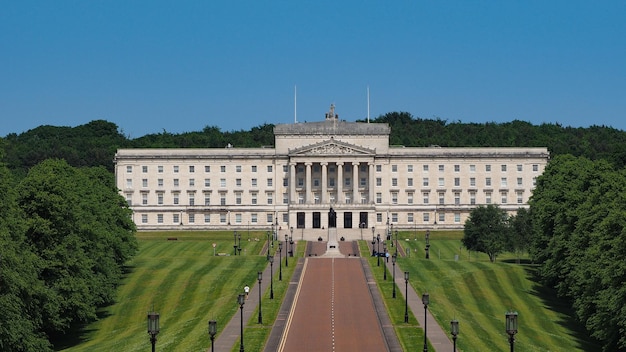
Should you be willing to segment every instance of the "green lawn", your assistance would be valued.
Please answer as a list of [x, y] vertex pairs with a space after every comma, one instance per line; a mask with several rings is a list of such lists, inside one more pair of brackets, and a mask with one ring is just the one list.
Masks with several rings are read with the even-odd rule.
[[[554, 298], [553, 293], [542, 289], [533, 280], [535, 267], [524, 257], [519, 265], [513, 255], [503, 255], [494, 263], [490, 263], [487, 255], [468, 251], [461, 248], [462, 232], [432, 232], [430, 239], [430, 259], [425, 259], [425, 246], [424, 235], [412, 232], [399, 235], [399, 244], [411, 252], [409, 257], [399, 258], [396, 271], [410, 271], [410, 283], [418, 293], [429, 292], [430, 298], [429, 309], [445, 331], [449, 331], [450, 321], [455, 318], [460, 321], [460, 332], [457, 342], [458, 349], [464, 351], [503, 351], [509, 349], [508, 336], [505, 332], [505, 314], [507, 310], [518, 311], [519, 332], [516, 337], [515, 351], [597, 351], [600, 347], [589, 342], [586, 335], [572, 320], [566, 304]], [[391, 284], [383, 282], [384, 290], [392, 291]]]
[[[161, 314], [161, 329], [157, 344], [157, 351], [205, 351], [210, 345], [207, 329], [207, 320], [218, 320], [218, 332], [238, 310], [236, 298], [246, 284], [252, 285], [259, 271], [267, 265], [266, 258], [261, 252], [266, 234], [259, 232], [242, 233], [242, 256], [233, 256], [233, 233], [203, 232], [138, 233], [140, 252], [130, 264], [128, 274], [118, 292], [118, 302], [101, 312], [102, 319], [88, 326], [80, 336], [66, 342], [66, 351], [149, 351], [149, 339], [146, 329], [146, 314], [152, 307]], [[508, 351], [507, 336], [504, 331], [504, 313], [511, 308], [519, 313], [519, 332], [516, 338], [516, 351], [597, 351], [599, 347], [588, 342], [586, 336], [571, 319], [565, 303], [556, 300], [550, 291], [543, 290], [532, 281], [534, 267], [529, 264], [517, 264], [512, 256], [501, 256], [496, 263], [490, 263], [487, 255], [460, 250], [461, 232], [432, 232], [430, 258], [425, 260], [423, 233], [400, 233], [400, 244], [411, 252], [410, 257], [398, 259], [396, 275], [407, 269], [410, 273], [410, 283], [418, 293], [429, 291], [431, 304], [429, 308], [444, 330], [448, 331], [450, 319], [460, 320], [459, 351]], [[400, 293], [405, 287], [397, 287], [398, 299], [392, 299], [391, 272], [387, 281], [382, 281], [382, 270], [376, 266], [374, 257], [368, 260], [381, 289], [393, 323], [405, 350], [421, 349], [424, 334], [413, 317], [408, 324], [403, 323], [404, 307]], [[258, 324], [254, 313], [245, 332], [246, 351], [260, 351], [267, 338], [296, 262], [294, 257], [289, 269], [283, 268], [283, 281], [278, 281], [278, 271], [274, 270], [274, 301], [269, 301], [267, 292], [263, 293], [263, 325]], [[213, 256], [213, 242], [217, 245], [214, 252], [230, 256]], [[304, 246], [299, 246], [297, 257], [301, 257]], [[178, 239], [167, 241], [168, 236]], [[232, 351], [239, 350], [236, 343]]]

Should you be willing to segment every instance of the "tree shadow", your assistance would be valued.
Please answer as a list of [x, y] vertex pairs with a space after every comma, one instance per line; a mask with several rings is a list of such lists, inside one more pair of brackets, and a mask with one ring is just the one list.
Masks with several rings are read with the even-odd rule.
[[[97, 330], [90, 327], [93, 322], [91, 322], [84, 324], [76, 324], [70, 327], [65, 334], [54, 334], [49, 336], [49, 340], [54, 347], [54, 350], [62, 350], [73, 347], [86, 342], [91, 338], [92, 334]], [[117, 303], [115, 300], [107, 304], [97, 308], [96, 315], [96, 321], [105, 319], [111, 316], [108, 310], [109, 307]], [[133, 273], [135, 269], [135, 267], [131, 265], [124, 265], [122, 268], [122, 277], [120, 281], [120, 285], [118, 287], [122, 285], [129, 275]]]
[[[558, 297], [555, 289], [546, 286], [541, 283], [538, 273], [539, 265], [528, 262], [524, 268], [529, 279], [533, 284], [530, 293], [540, 298], [544, 305], [549, 309], [560, 314], [560, 316], [563, 318], [555, 322], [564, 327], [571, 332], [569, 338], [577, 344], [580, 350], [588, 352], [595, 352], [601, 350], [601, 345], [597, 340], [590, 336], [584, 325], [576, 319], [576, 315], [569, 300]], [[515, 263], [516, 259], [506, 261]]]

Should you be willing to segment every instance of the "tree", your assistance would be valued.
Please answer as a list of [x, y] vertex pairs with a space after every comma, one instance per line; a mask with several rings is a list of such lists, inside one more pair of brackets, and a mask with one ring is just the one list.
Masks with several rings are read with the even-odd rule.
[[461, 243], [469, 250], [477, 251], [485, 253], [489, 256], [491, 262], [495, 262], [497, 255], [504, 251], [508, 232], [508, 214], [497, 206], [492, 204], [485, 206], [480, 206], [472, 210], [464, 226], [464, 236]]
[[510, 217], [509, 221], [510, 233], [507, 242], [507, 250], [517, 254], [518, 262], [519, 263], [520, 254], [528, 251], [530, 247], [530, 242], [532, 238], [532, 219], [529, 210], [525, 208], [519, 208], [515, 216]]

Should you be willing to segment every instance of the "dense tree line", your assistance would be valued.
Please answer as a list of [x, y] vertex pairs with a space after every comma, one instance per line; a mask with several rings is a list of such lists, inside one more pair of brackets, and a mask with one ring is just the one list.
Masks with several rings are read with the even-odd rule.
[[[248, 130], [223, 132], [217, 127], [206, 127], [201, 131], [176, 134], [165, 131], [132, 139], [125, 136], [114, 123], [97, 120], [84, 125], [72, 127], [41, 126], [20, 134], [11, 133], [4, 138], [6, 154], [4, 160], [10, 169], [23, 174], [31, 167], [48, 158], [64, 158], [71, 166], [103, 166], [112, 172], [115, 151], [119, 148], [172, 148], [176, 147], [203, 148], [222, 148], [230, 144], [236, 147], [258, 147], [274, 145], [273, 124], [265, 124]], [[371, 122], [389, 123], [391, 130], [390, 143], [394, 145], [417, 146], [437, 145], [451, 147], [547, 147], [552, 155], [570, 154], [595, 160], [604, 159], [619, 167], [626, 165], [626, 132], [605, 126], [593, 126], [586, 128], [563, 127], [557, 124], [542, 124], [538, 126], [519, 120], [506, 123], [473, 123], [449, 122], [439, 119], [422, 119], [405, 112], [392, 112], [380, 116]]]
[[0, 285], [0, 351], [50, 351], [55, 338], [96, 319], [97, 309], [114, 301], [116, 288], [122, 278], [125, 262], [136, 253], [135, 227], [125, 200], [118, 194], [112, 174], [103, 168], [74, 168], [63, 160], [49, 159], [32, 167], [24, 178], [17, 180], [4, 165], [0, 166]]
[[556, 288], [558, 295], [570, 301], [579, 319], [593, 336], [603, 342], [605, 351], [626, 351], [626, 262], [626, 168], [617, 169], [604, 160], [593, 161], [585, 158], [566, 155], [554, 158], [539, 179], [531, 200], [532, 240], [530, 251], [534, 259], [539, 262], [541, 279], [545, 285]]

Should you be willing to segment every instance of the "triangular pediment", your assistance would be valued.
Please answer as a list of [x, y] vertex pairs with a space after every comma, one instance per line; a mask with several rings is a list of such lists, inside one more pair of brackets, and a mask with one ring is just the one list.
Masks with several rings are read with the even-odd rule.
[[375, 155], [375, 150], [370, 149], [360, 146], [332, 139], [290, 150], [289, 154], [293, 156], [300, 155], [364, 155]]

